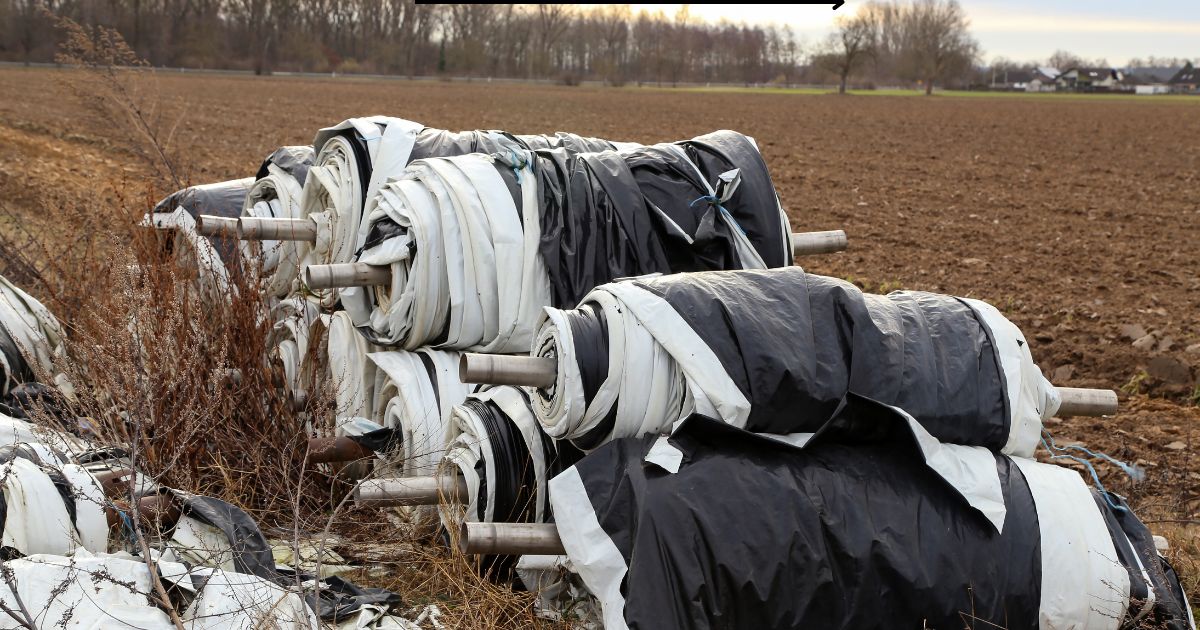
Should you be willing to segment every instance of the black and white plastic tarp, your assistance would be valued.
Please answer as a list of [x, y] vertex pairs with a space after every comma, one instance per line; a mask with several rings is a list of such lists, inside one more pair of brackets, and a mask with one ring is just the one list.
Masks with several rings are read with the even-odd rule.
[[[849, 395], [831, 423], [815, 436], [766, 436], [696, 415], [680, 423], [669, 437], [626, 438], [606, 444], [549, 482], [556, 525], [572, 565], [603, 606], [606, 629], [807, 628], [858, 630], [906, 628], [1106, 629], [1156, 627], [1180, 630], [1195, 627], [1174, 570], [1157, 554], [1148, 531], [1117, 496], [1090, 491], [1076, 471], [1021, 458], [1011, 458], [976, 447], [940, 444], [897, 409]], [[979, 486], [955, 472], [956, 463], [983, 458], [997, 474], [996, 492], [1006, 507], [999, 515], [981, 510]]]
[[65, 453], [63, 439], [41, 442], [49, 436], [37, 435], [32, 426], [15, 419], [0, 417], [0, 481], [0, 559], [6, 560], [32, 554], [70, 554], [80, 549], [100, 553], [107, 552], [109, 529], [104, 509], [109, 503], [99, 482], [84, 467], [69, 460]]
[[810, 274], [796, 267], [770, 270], [715, 272], [636, 279], [597, 286], [575, 310], [546, 309], [532, 354], [556, 359], [558, 368], [554, 386], [534, 391], [534, 409], [544, 429], [554, 438], [570, 440], [587, 451], [611, 439], [658, 433], [696, 412], [754, 432], [782, 434], [817, 431], [829, 419], [847, 394], [858, 394], [904, 409], [938, 440], [1029, 457], [1040, 440], [1043, 419], [1053, 416], [1059, 405], [1057, 390], [1042, 376], [1019, 329], [988, 304], [977, 300], [904, 290], [884, 296], [866, 294], [842, 280]]
[[364, 320], [344, 301], [361, 330], [376, 344], [413, 349], [427, 345], [496, 353], [523, 351], [529, 346], [540, 309], [547, 305], [571, 306], [594, 285], [628, 275], [790, 264], [790, 230], [761, 158], [749, 138], [724, 130], [681, 143], [573, 155], [563, 150], [479, 154], [414, 161], [402, 175], [382, 185], [366, 217], [359, 262], [392, 267], [391, 285], [366, 288], [370, 316]]
[[217, 303], [228, 298], [231, 290], [230, 268], [238, 249], [236, 238], [222, 235], [201, 236], [197, 230], [197, 217], [202, 214], [234, 219], [240, 215], [247, 194], [254, 182], [254, 178], [241, 179], [187, 187], [163, 198], [143, 220], [141, 225], [171, 232], [173, 237], [167, 242], [180, 267], [195, 270], [197, 286], [207, 302]]
[[[351, 119], [319, 131], [314, 139], [317, 155], [304, 185], [301, 213], [318, 225], [318, 240], [315, 244], [300, 243], [298, 253], [301, 265], [351, 262], [365, 237], [365, 227], [359, 224], [373, 209], [378, 191], [391, 179], [400, 176], [410, 162], [426, 158], [561, 146], [577, 150], [601, 150], [624, 144], [560, 133], [554, 136], [520, 136], [497, 131], [450, 132], [426, 127], [419, 123], [392, 117], [375, 116]], [[335, 291], [317, 291], [324, 307], [332, 307], [340, 296], [344, 307], [356, 315], [356, 322], [367, 316], [357, 287]]]
[[[50, 375], [55, 373], [54, 361], [65, 353], [63, 332], [55, 316], [39, 301], [0, 275], [0, 403], [15, 388], [25, 383], [37, 382], [39, 370], [43, 375]], [[63, 377], [54, 375], [55, 385], [70, 388]]]
[[[256, 175], [255, 181], [246, 194], [240, 216], [263, 218], [303, 219], [301, 212], [301, 199], [304, 183], [315, 156], [312, 146], [286, 146], [277, 149], [265, 159]], [[248, 260], [261, 259], [262, 288], [269, 297], [283, 298], [293, 291], [299, 270], [299, 250], [295, 241], [249, 240], [240, 241], [243, 255]]]

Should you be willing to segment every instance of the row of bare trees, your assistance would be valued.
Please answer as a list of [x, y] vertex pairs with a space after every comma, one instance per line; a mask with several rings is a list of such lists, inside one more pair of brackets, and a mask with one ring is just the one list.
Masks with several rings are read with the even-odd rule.
[[844, 93], [852, 76], [867, 75], [878, 81], [911, 81], [921, 84], [927, 94], [931, 94], [935, 84], [968, 84], [980, 54], [979, 44], [970, 34], [968, 17], [957, 0], [916, 0], [909, 2], [894, 0], [880, 0], [864, 5], [857, 13], [838, 18], [835, 29], [813, 59], [814, 64], [837, 74], [840, 92]]
[[714, 24], [696, 19], [685, 6], [673, 15], [632, 11], [628, 5], [564, 5], [419, 4], [411, 0], [0, 0], [0, 61], [50, 61], [58, 38], [47, 10], [86, 25], [104, 25], [116, 29], [143, 58], [158, 66], [243, 69], [263, 73], [274, 71], [359, 72], [407, 75], [441, 75], [569, 80], [596, 79], [615, 84], [630, 82], [712, 82], [752, 84], [796, 81], [803, 60], [801, 45], [789, 27], [753, 26], [723, 22]]

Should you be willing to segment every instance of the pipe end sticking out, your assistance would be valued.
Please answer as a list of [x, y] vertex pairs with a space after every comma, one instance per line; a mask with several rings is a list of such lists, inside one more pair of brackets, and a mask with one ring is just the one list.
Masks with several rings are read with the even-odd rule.
[[848, 240], [846, 234], [843, 230], [833, 230], [831, 231], [809, 232], [800, 233], [794, 231], [791, 236], [793, 256], [814, 255], [832, 253], [843, 251], [848, 248]]
[[1118, 396], [1113, 390], [1058, 387], [1057, 390], [1060, 397], [1061, 403], [1056, 415], [1061, 417], [1074, 416], [1108, 416], [1116, 414], [1118, 407]]
[[312, 290], [322, 290], [353, 287], [390, 285], [392, 276], [391, 268], [387, 266], [378, 266], [361, 263], [343, 263], [341, 264], [330, 264], [308, 265], [304, 267], [302, 275], [306, 286]]
[[196, 217], [196, 229], [198, 233], [204, 236], [226, 236], [233, 237], [237, 235], [238, 229], [238, 219], [222, 217], [214, 215], [207, 215], [201, 214]]
[[553, 386], [557, 375], [557, 363], [553, 358], [465, 353], [461, 356], [459, 374], [461, 382], [502, 385], [509, 385], [545, 388]]
[[563, 555], [565, 551], [557, 529], [554, 524], [528, 523], [494, 523], [464, 522], [460, 530], [459, 547], [464, 554], [497, 555]]

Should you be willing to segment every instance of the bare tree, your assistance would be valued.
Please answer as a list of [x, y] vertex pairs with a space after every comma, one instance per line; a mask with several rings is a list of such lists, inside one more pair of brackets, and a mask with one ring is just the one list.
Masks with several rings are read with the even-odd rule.
[[958, 0], [915, 0], [904, 14], [905, 50], [910, 74], [923, 82], [926, 95], [932, 94], [934, 84], [953, 74], [968, 71], [979, 55], [979, 46], [969, 32], [969, 21]]
[[839, 94], [845, 94], [849, 77], [855, 72], [874, 54], [877, 38], [877, 25], [870, 12], [864, 11], [851, 16], [838, 18], [835, 24], [837, 30], [829, 35], [824, 51], [818, 58], [821, 64], [839, 75]]

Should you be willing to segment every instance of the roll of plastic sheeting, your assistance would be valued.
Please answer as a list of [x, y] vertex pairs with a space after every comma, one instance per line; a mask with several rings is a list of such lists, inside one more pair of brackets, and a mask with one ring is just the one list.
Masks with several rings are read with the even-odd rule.
[[[377, 201], [377, 192], [391, 179], [399, 176], [411, 161], [428, 158], [455, 156], [481, 152], [490, 153], [540, 148], [565, 147], [575, 150], [615, 149], [615, 143], [567, 134], [552, 136], [518, 136], [496, 131], [449, 132], [425, 127], [418, 123], [397, 118], [376, 116], [348, 120], [319, 132], [313, 142], [319, 153], [303, 189], [302, 214], [313, 219], [318, 227], [318, 241], [313, 245], [299, 243], [301, 265], [350, 262], [367, 237], [366, 226], [360, 226], [361, 219], [370, 215]], [[317, 291], [324, 306], [330, 307], [340, 298], [359, 324], [365, 323], [369, 312], [358, 288]]]
[[[532, 353], [558, 361], [555, 386], [535, 391], [534, 407], [541, 424], [552, 437], [571, 440], [586, 451], [614, 438], [658, 433], [694, 411], [754, 432], [780, 434], [818, 432], [852, 393], [903, 409], [942, 442], [979, 446], [1013, 455], [1030, 456], [1038, 442], [1043, 421], [1058, 409], [1058, 394], [1033, 363], [1021, 333], [994, 310], [981, 317], [981, 303], [921, 292], [895, 292], [886, 296], [864, 294], [845, 281], [808, 274], [796, 267], [763, 271], [714, 272], [638, 279], [599, 286], [571, 313], [547, 308]], [[1011, 387], [1011, 373], [1025, 379], [1020, 387]], [[1006, 353], [1005, 346], [1024, 350]]]
[[[256, 180], [246, 196], [241, 215], [250, 217], [299, 219], [303, 217], [301, 199], [305, 180], [314, 158], [313, 148], [305, 146], [286, 146], [276, 150], [262, 163]], [[278, 298], [286, 297], [295, 287], [299, 269], [299, 253], [296, 241], [259, 241], [250, 239], [241, 241], [243, 255], [248, 258], [261, 258], [263, 289], [266, 295]]]
[[[51, 312], [37, 300], [0, 275], [0, 397], [7, 396], [14, 387], [23, 383], [37, 382], [38, 370], [47, 375], [55, 373], [54, 359], [63, 357], [65, 353], [63, 332], [57, 320]], [[67, 384], [63, 377], [57, 375], [54, 380], [61, 385]]]
[[[205, 238], [195, 233], [195, 221], [200, 214], [211, 215], [227, 218], [237, 218], [241, 213], [246, 196], [255, 181], [253, 177], [192, 186], [172, 193], [157, 203], [151, 212], [144, 220], [144, 224], [151, 227], [170, 228], [183, 230], [190, 228], [196, 239], [205, 240], [223, 267], [232, 264], [237, 242], [231, 235], [215, 235]], [[154, 215], [172, 215], [181, 209], [190, 219], [190, 223], [179, 218], [156, 220]], [[199, 252], [190, 235], [182, 245]]]
[[320, 318], [319, 306], [312, 300], [301, 297], [292, 297], [282, 300], [271, 308], [271, 315], [274, 322], [268, 345], [274, 349], [275, 354], [284, 370], [285, 385], [289, 392], [295, 393], [304, 389], [302, 373], [305, 359], [309, 356], [309, 342], [312, 328]]
[[637, 148], [626, 151], [573, 155], [560, 151], [539, 151], [537, 172], [541, 197], [541, 253], [549, 272], [555, 306], [572, 307], [593, 287], [618, 278], [657, 273], [777, 267], [791, 265], [790, 229], [763, 159], [749, 139], [734, 131], [719, 131], [689, 140]]
[[[745, 137], [729, 131], [709, 135], [741, 151], [725, 148], [736, 160], [720, 154], [729, 171], [714, 175], [689, 159], [687, 145], [710, 146], [697, 140], [622, 151], [572, 154], [563, 149], [417, 160], [401, 176], [384, 184], [368, 217], [358, 263], [391, 267], [390, 285], [368, 287], [364, 294], [372, 311], [363, 332], [376, 344], [412, 349], [431, 344], [446, 348], [505, 353], [528, 347], [539, 307], [554, 304], [572, 306], [595, 285], [625, 276], [709, 269], [751, 269], [790, 264], [791, 257], [777, 254], [789, 249], [790, 233], [761, 157]], [[678, 199], [705, 203], [703, 210]], [[703, 162], [710, 172], [717, 162]]]
[[438, 474], [440, 460], [448, 442], [452, 411], [456, 405], [462, 404], [477, 386], [462, 383], [458, 377], [459, 353], [422, 349], [414, 352], [377, 352], [367, 355], [383, 378], [377, 390], [375, 417], [381, 418], [382, 425], [399, 433], [402, 452], [393, 454], [401, 462], [401, 475], [406, 476], [424, 476]]
[[[555, 443], [539, 428], [530, 408], [527, 394], [517, 387], [501, 386], [471, 394], [465, 402], [453, 410], [450, 442], [443, 460], [464, 479], [468, 495], [464, 516], [450, 508], [443, 509], [443, 525], [456, 532], [462, 517], [468, 522], [497, 522], [540, 523], [553, 521], [549, 506], [548, 479], [578, 460], [582, 454], [567, 443]], [[515, 565], [516, 557], [492, 556], [480, 560], [484, 573], [506, 579]]]
[[558, 532], [572, 565], [603, 606], [606, 628], [803, 627], [864, 630], [909, 627], [959, 627], [967, 610], [973, 625], [1012, 628], [1072, 628], [1102, 630], [1133, 627], [1140, 616], [1179, 630], [1192, 627], [1177, 578], [1151, 545], [1125, 545], [1125, 540], [1149, 540], [1149, 532], [1125, 507], [1090, 492], [1076, 472], [983, 451], [999, 474], [1007, 515], [1000, 533], [962, 501], [956, 490], [910, 454], [914, 441], [896, 436], [855, 441], [846, 434], [818, 434], [800, 448], [699, 416], [681, 423], [665, 441], [679, 454], [672, 471], [651, 458], [662, 437], [631, 438], [610, 442], [551, 480], [549, 487]]
[[546, 480], [582, 456], [568, 444], [555, 443], [537, 425], [526, 393], [519, 388], [500, 385], [472, 394], [452, 411], [451, 439], [444, 458], [465, 479], [469, 498], [465, 518], [471, 522], [547, 522], [550, 518]]
[[195, 218], [183, 208], [178, 208], [171, 212], [157, 212], [146, 215], [142, 226], [173, 232], [172, 246], [177, 266], [186, 270], [194, 270], [196, 274], [196, 281], [200, 294], [207, 303], [218, 304], [229, 299], [231, 288], [229, 271], [218, 251], [210, 239], [202, 236], [197, 232]]
[[432, 344], [452, 349], [473, 348], [502, 352], [529, 346], [537, 311], [550, 301], [545, 269], [536, 253], [538, 236], [536, 180], [526, 161], [513, 162], [510, 156], [470, 155], [413, 162], [401, 178], [391, 181], [381, 190], [376, 210], [371, 216], [375, 226], [359, 261], [393, 268], [391, 286], [369, 288], [372, 310], [365, 333], [377, 343], [412, 349]]
[[380, 350], [366, 341], [356, 330], [346, 312], [339, 311], [329, 315], [325, 337], [324, 350], [325, 374], [333, 386], [336, 407], [335, 411], [337, 435], [343, 435], [339, 428], [359, 417], [377, 423], [378, 419], [374, 418], [376, 369], [374, 363], [368, 359], [368, 354]]

